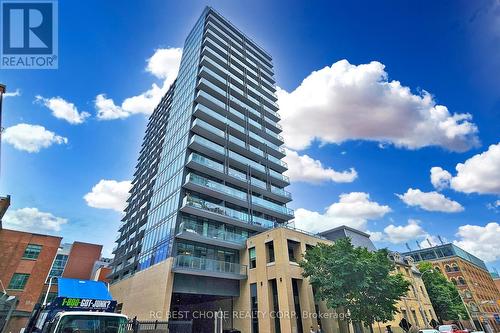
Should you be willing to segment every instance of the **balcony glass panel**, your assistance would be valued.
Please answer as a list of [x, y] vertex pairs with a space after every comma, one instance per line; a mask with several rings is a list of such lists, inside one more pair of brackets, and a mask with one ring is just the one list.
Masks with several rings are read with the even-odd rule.
[[272, 228], [276, 226], [276, 222], [271, 221], [260, 217], [254, 216], [252, 216], [253, 225], [254, 224], [255, 224], [268, 228]]
[[196, 197], [192, 196], [186, 196], [184, 200], [184, 204], [192, 207], [208, 211], [219, 215], [224, 216], [238, 220], [244, 223], [249, 223], [250, 221], [249, 215], [246, 213], [238, 211], [216, 204], [212, 203]]
[[200, 70], [200, 72], [205, 72], [209, 74], [210, 76], [214, 78], [223, 85], [226, 86], [227, 84], [227, 83], [226, 79], [208, 68], [204, 66], [202, 66]]
[[196, 135], [192, 137], [191, 142], [195, 142], [200, 144], [213, 150], [219, 153], [224, 154], [225, 152], [224, 147], [223, 147], [208, 140], [204, 138], [197, 135]]
[[265, 182], [260, 180], [253, 177], [251, 179], [251, 184], [262, 188], [264, 189], [268, 188], [267, 187]]
[[252, 203], [263, 207], [268, 208], [274, 211], [288, 215], [293, 215], [293, 210], [286, 207], [266, 200], [255, 196], [252, 196]]
[[185, 232], [193, 233], [203, 237], [225, 241], [237, 244], [241, 244], [245, 242], [247, 238], [247, 234], [245, 231], [245, 235], [238, 233], [226, 230], [223, 224], [218, 225], [214, 225], [207, 223], [208, 227], [204, 228], [203, 222], [199, 222], [188, 218], [183, 218], [179, 230]]
[[260, 129], [262, 129], [262, 125], [257, 122], [254, 120], [249, 118], [248, 120], [250, 124], [251, 124], [256, 127]]
[[[225, 58], [215, 51], [211, 49], [211, 46], [207, 45], [203, 47], [202, 53], [208, 54], [210, 57], [214, 57], [218, 59], [223, 63], [227, 64], [227, 59]], [[202, 60], [205, 59], [210, 62], [215, 66], [219, 66], [219, 67], [221, 66], [208, 57], [203, 57]]]
[[218, 192], [223, 193], [235, 198], [246, 201], [247, 199], [247, 193], [232, 188], [222, 184], [208, 179], [195, 174], [191, 173], [186, 176], [186, 181], [214, 190]]
[[271, 176], [278, 179], [285, 180], [283, 181], [289, 182], [289, 177], [288, 177], [277, 172], [271, 169], [269, 169], [270, 176]]
[[247, 181], [247, 177], [246, 174], [236, 170], [230, 167], [228, 169], [228, 174], [232, 177], [239, 179], [246, 182]]
[[223, 273], [228, 273], [240, 275], [246, 275], [246, 266], [234, 263], [210, 259], [184, 255], [177, 255], [175, 259], [174, 267], [178, 268], [182, 268], [205, 271]]
[[241, 163], [252, 166], [254, 168], [262, 172], [265, 172], [265, 168], [263, 165], [259, 164], [258, 163], [240, 155], [231, 151], [229, 151], [229, 157], [241, 162]]
[[249, 145], [249, 150], [262, 157], [264, 156], [264, 152], [261, 150], [251, 145]]
[[206, 79], [205, 78], [201, 78], [199, 81], [199, 83], [203, 83], [204, 84], [210, 88], [215, 91], [219, 94], [223, 96], [227, 96], [226, 91], [217, 86]]
[[225, 132], [213, 126], [198, 118], [196, 118], [193, 122], [193, 127], [195, 126], [199, 126], [204, 128], [209, 131], [223, 138], [225, 137]]
[[224, 172], [224, 166], [221, 164], [196, 153], [193, 153], [189, 156], [188, 161], [193, 161], [200, 164], [220, 172]]
[[267, 158], [271, 161], [275, 163], [284, 167], [287, 167], [287, 163], [271, 155], [267, 155]]
[[235, 137], [230, 135], [229, 137], [229, 141], [234, 143], [246, 149], [246, 147], [245, 142]]
[[289, 198], [292, 198], [291, 193], [281, 188], [276, 187], [272, 185], [271, 186], [271, 191], [276, 194]]
[[[206, 92], [204, 91], [199, 91], [197, 96], [201, 96], [207, 99], [213, 103], [219, 106], [223, 109], [225, 109], [226, 105], [225, 103], [213, 97]], [[203, 106], [206, 110], [207, 108]]]

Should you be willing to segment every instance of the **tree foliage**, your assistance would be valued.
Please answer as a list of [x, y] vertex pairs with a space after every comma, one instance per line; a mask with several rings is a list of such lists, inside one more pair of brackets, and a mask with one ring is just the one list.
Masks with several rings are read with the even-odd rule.
[[322, 244], [309, 248], [304, 255], [304, 260], [299, 263], [303, 269], [303, 276], [308, 278], [315, 291], [315, 297], [325, 302], [330, 309], [348, 309], [350, 313], [350, 319], [355, 322], [362, 322], [367, 326], [377, 322], [390, 321], [394, 319], [394, 314], [398, 312], [396, 304], [407, 292], [410, 284], [400, 273], [394, 274], [394, 264], [388, 257], [388, 251], [384, 249], [373, 252], [361, 247], [354, 247], [349, 238], [337, 240], [333, 245]]
[[437, 316], [440, 322], [447, 320], [469, 319], [467, 312], [458, 292], [457, 288], [454, 284], [447, 280], [445, 276], [440, 272], [434, 269], [431, 263], [427, 262], [422, 262], [417, 266], [423, 275], [422, 277], [430, 299]]

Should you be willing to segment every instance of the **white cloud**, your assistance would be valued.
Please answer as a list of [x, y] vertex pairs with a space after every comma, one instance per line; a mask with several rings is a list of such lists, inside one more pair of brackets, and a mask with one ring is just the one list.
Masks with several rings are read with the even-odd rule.
[[157, 49], [151, 58], [147, 60], [146, 70], [157, 78], [163, 80], [161, 87], [155, 83], [151, 84], [151, 88], [138, 95], [126, 98], [121, 105], [116, 105], [112, 98], [107, 98], [103, 93], [96, 96], [95, 102], [95, 106], [97, 110], [97, 118], [103, 120], [108, 120], [125, 118], [131, 115], [140, 113], [148, 115], [151, 114], [169, 88], [176, 78], [178, 73], [182, 53], [182, 49], [178, 48], [170, 48], [166, 49]]
[[370, 200], [369, 194], [362, 192], [343, 193], [339, 197], [339, 201], [330, 205], [324, 213], [320, 213], [301, 208], [295, 211], [295, 225], [297, 228], [312, 232], [321, 232], [338, 226], [345, 225], [361, 230], [365, 230], [367, 221], [380, 218], [391, 211], [390, 207]]
[[457, 191], [467, 193], [492, 194], [500, 194], [500, 143], [494, 145], [490, 145], [487, 151], [473, 156], [464, 162], [456, 165], [457, 174], [449, 179], [450, 187]]
[[430, 171], [431, 175], [430, 176], [432, 185], [438, 190], [441, 190], [446, 188], [449, 187], [449, 184], [452, 177], [450, 173], [440, 167], [432, 167]]
[[384, 228], [384, 239], [394, 244], [399, 244], [407, 242], [414, 239], [426, 237], [428, 235], [426, 231], [419, 225], [419, 221], [415, 220], [409, 219], [407, 224], [403, 226], [396, 226], [392, 224]]
[[295, 151], [291, 150], [287, 150], [284, 160], [288, 165], [289, 170], [288, 170], [287, 174], [292, 181], [299, 182], [319, 183], [325, 181], [331, 181], [339, 183], [344, 183], [353, 182], [357, 177], [357, 172], [353, 167], [348, 171], [339, 172], [329, 167], [325, 168], [320, 161], [312, 158], [307, 155], [300, 155]]
[[151, 58], [149, 58], [146, 70], [154, 75], [159, 78], [167, 79], [171, 79], [176, 77], [178, 73], [178, 70], [182, 53], [182, 48], [169, 48], [167, 49], [157, 49]]
[[439, 238], [438, 236], [431, 235], [427, 235], [424, 240], [423, 239], [420, 243], [420, 247], [423, 248], [427, 248], [439, 245], [441, 244], [441, 241], [442, 239], [443, 243], [449, 243], [449, 242], [445, 237], [441, 237], [441, 240]]
[[62, 119], [67, 121], [71, 124], [80, 124], [84, 122], [86, 118], [87, 118], [91, 115], [86, 112], [79, 112], [75, 105], [72, 103], [67, 101], [60, 97], [44, 98], [43, 96], [37, 95], [35, 98], [35, 102], [41, 103], [52, 111], [53, 116], [57, 118]]
[[100, 180], [92, 189], [91, 192], [87, 193], [84, 197], [85, 200], [90, 207], [104, 209], [112, 209], [118, 212], [123, 212], [125, 208], [127, 199], [131, 188], [131, 181]]
[[472, 225], [468, 225], [460, 226], [456, 235], [459, 239], [453, 242], [453, 243], [483, 260], [487, 262], [491, 262], [500, 259], [500, 223], [492, 222], [484, 226]]
[[53, 144], [65, 144], [69, 141], [67, 138], [60, 136], [44, 128], [43, 126], [21, 123], [7, 128], [2, 135], [2, 139], [13, 146], [17, 149], [29, 152], [31, 153], [38, 152], [43, 148], [47, 148]]
[[429, 192], [422, 192], [421, 190], [409, 188], [406, 193], [402, 194], [395, 194], [404, 202], [410, 206], [417, 206], [427, 211], [447, 212], [449, 213], [460, 212], [464, 210], [463, 206], [459, 203], [450, 199], [439, 193], [435, 191]]
[[13, 92], [7, 92], [3, 94], [3, 97], [14, 97], [21, 96], [21, 93], [19, 89], [17, 89]]
[[68, 219], [57, 217], [50, 213], [40, 211], [36, 208], [27, 208], [29, 207], [20, 209], [8, 211], [7, 212], [2, 221], [5, 228], [31, 232], [59, 232], [62, 226], [68, 222]]
[[288, 147], [298, 150], [305, 149], [316, 139], [323, 143], [341, 143], [348, 140], [367, 140], [385, 143], [391, 143], [398, 147], [413, 149], [429, 146], [438, 146], [454, 151], [464, 151], [478, 144], [477, 127], [472, 123], [470, 114], [451, 114], [446, 106], [436, 104], [433, 96], [424, 91], [419, 94], [413, 94], [409, 88], [396, 81], [389, 81], [385, 66], [379, 62], [374, 61], [368, 64], [352, 65], [346, 60], [341, 60], [328, 67], [312, 72], [291, 94], [278, 88], [278, 95], [285, 141]]

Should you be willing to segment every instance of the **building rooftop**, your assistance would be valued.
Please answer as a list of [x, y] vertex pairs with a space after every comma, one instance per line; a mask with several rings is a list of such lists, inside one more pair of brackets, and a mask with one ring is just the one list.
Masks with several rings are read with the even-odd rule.
[[457, 246], [451, 243], [440, 245], [428, 248], [415, 250], [403, 253], [401, 254], [413, 257], [415, 261], [429, 261], [440, 260], [451, 257], [457, 256], [466, 261], [478, 267], [487, 271], [487, 268], [485, 264], [482, 260]]

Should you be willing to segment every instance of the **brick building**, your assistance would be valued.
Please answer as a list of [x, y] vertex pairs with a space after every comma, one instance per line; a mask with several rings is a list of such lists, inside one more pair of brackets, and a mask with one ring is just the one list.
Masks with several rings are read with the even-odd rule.
[[500, 307], [498, 303], [500, 299], [500, 293], [495, 284], [483, 261], [453, 244], [444, 244], [429, 248], [412, 251], [404, 254], [413, 257], [415, 261], [428, 261], [432, 263], [435, 269], [446, 275], [447, 279], [456, 285], [463, 301], [465, 303], [475, 325], [477, 330], [488, 332], [500, 332], [500, 322], [496, 319], [500, 317]]
[[0, 229], [0, 255], [2, 260], [0, 260], [0, 279], [8, 295], [17, 297], [18, 303], [6, 331], [18, 332], [25, 324], [34, 306], [38, 301], [43, 290], [45, 282], [50, 270], [62, 238], [51, 236], [17, 231], [4, 229]]
[[[6, 332], [18, 332], [24, 327], [35, 304], [43, 301], [51, 277], [63, 277], [79, 279], [92, 279], [95, 265], [100, 260], [102, 245], [79, 242], [61, 244], [61, 237], [38, 234], [4, 229], [0, 229], [0, 280], [8, 296], [15, 296], [17, 300], [17, 305], [7, 325]], [[50, 291], [48, 301], [57, 295], [57, 285], [53, 284]]]

